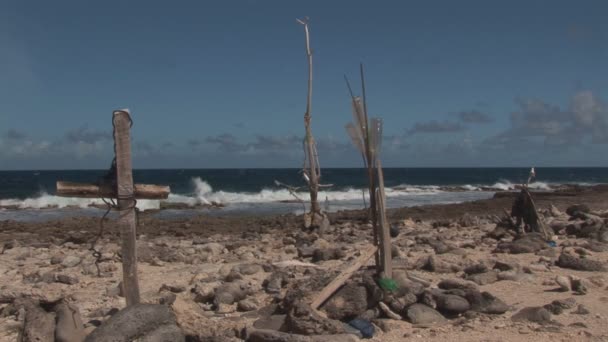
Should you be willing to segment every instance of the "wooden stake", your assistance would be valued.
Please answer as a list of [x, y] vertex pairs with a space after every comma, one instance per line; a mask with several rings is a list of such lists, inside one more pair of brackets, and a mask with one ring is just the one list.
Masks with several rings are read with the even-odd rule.
[[378, 213], [379, 225], [378, 229], [379, 233], [379, 241], [381, 266], [381, 276], [385, 278], [392, 278], [392, 255], [391, 240], [388, 221], [386, 215], [386, 209], [385, 205], [386, 197], [384, 190], [384, 184], [383, 171], [379, 157], [376, 161], [377, 172], [378, 176]]
[[127, 307], [140, 303], [140, 295], [138, 282], [137, 265], [136, 240], [136, 218], [134, 190], [132, 172], [130, 132], [131, 121], [129, 112], [125, 110], [118, 110], [113, 113], [114, 132], [117, 175], [117, 187], [119, 212], [118, 226], [121, 232], [122, 248], [123, 284]]
[[357, 271], [374, 255], [375, 255], [377, 250], [377, 246], [372, 245], [363, 250], [360, 255], [353, 263], [349, 265], [333, 280], [317, 295], [311, 304], [312, 309], [316, 310], [337, 290]]

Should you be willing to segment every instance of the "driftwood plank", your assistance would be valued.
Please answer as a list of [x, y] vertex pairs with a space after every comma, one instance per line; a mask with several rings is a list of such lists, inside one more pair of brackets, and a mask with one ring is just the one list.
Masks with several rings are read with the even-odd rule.
[[317, 309], [357, 271], [373, 256], [374, 256], [377, 250], [377, 246], [369, 246], [361, 252], [361, 255], [357, 259], [342, 270], [340, 274], [325, 287], [315, 298], [311, 304], [311, 307], [315, 310]]
[[[80, 183], [61, 181], [56, 181], [56, 195], [63, 197], [97, 198], [101, 197], [110, 198], [116, 198], [117, 196], [114, 189], [109, 186], [101, 186], [90, 183]], [[167, 199], [170, 192], [170, 187], [168, 186], [145, 184], [134, 184], [134, 194], [136, 199]]]

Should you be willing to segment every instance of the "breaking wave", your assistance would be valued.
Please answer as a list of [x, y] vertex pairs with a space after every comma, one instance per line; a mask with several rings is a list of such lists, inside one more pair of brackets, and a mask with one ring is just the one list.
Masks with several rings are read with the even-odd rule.
[[[290, 203], [299, 201], [287, 189], [279, 188], [269, 188], [256, 192], [233, 192], [213, 189], [208, 183], [199, 177], [193, 177], [191, 181], [191, 193], [170, 193], [167, 200], [137, 200], [137, 207], [141, 210], [168, 208], [172, 206], [188, 207], [253, 205], [268, 203]], [[505, 180], [501, 180], [491, 185], [458, 185], [454, 186], [414, 185], [404, 184], [384, 189], [388, 198], [394, 203], [413, 205], [422, 203], [427, 204], [444, 202], [449, 198], [450, 202], [472, 198], [473, 193], [485, 192], [486, 194], [498, 191], [512, 191], [517, 189], [519, 185]], [[42, 191], [37, 196], [24, 199], [0, 199], [0, 209], [33, 209], [106, 207], [101, 199], [59, 197]], [[341, 203], [356, 203], [362, 205], [365, 192], [365, 200], [369, 203], [367, 190], [352, 188], [320, 191], [318, 197], [320, 202], [325, 202], [333, 205]], [[559, 185], [540, 182], [533, 182], [528, 187], [538, 190], [551, 190]], [[294, 194], [300, 199], [307, 203], [309, 197], [307, 191], [301, 191]], [[454, 193], [462, 193], [461, 197]]]

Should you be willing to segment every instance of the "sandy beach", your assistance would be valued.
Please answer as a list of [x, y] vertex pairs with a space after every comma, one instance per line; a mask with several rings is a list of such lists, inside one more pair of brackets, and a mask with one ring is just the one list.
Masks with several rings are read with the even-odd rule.
[[[400, 304], [390, 305], [390, 310], [404, 319], [397, 319], [380, 310], [373, 299], [374, 287], [365, 282], [374, 274], [373, 258], [319, 309], [333, 325], [315, 335], [339, 334], [326, 340], [358, 339], [346, 323], [358, 317], [375, 326], [372, 341], [400, 341], [406, 338], [422, 341], [522, 341], [603, 341], [608, 339], [607, 317], [608, 279], [605, 272], [608, 259], [604, 222], [608, 208], [608, 186], [574, 188], [560, 192], [533, 194], [544, 221], [556, 232], [557, 246], [551, 247], [531, 234], [514, 242], [516, 233], [497, 227], [505, 209], [510, 210], [514, 193], [499, 193], [492, 199], [456, 204], [424, 206], [389, 210], [389, 219], [398, 235], [392, 239], [394, 278], [405, 292], [395, 296]], [[177, 325], [190, 341], [216, 341], [263, 340], [255, 332], [280, 330], [293, 333], [297, 328], [289, 302], [294, 296], [303, 302], [309, 300], [372, 241], [372, 231], [363, 211], [344, 211], [330, 215], [331, 226], [323, 234], [302, 230], [302, 217], [291, 215], [255, 217], [200, 217], [160, 221], [147, 212], [141, 213], [138, 234], [139, 279], [143, 303], [166, 304], [175, 315]], [[24, 325], [24, 310], [19, 307], [23, 298], [35, 299], [44, 309], [62, 299], [79, 311], [85, 332], [89, 333], [126, 305], [119, 286], [122, 277], [120, 257], [119, 234], [111, 221], [105, 222], [105, 231], [95, 247], [101, 252], [98, 277], [90, 242], [99, 230], [99, 218], [80, 218], [34, 223], [0, 221], [0, 240], [3, 244], [0, 262], [0, 341], [16, 341]], [[411, 311], [411, 307], [424, 304], [440, 316], [428, 323]], [[597, 217], [601, 218], [600, 236], [580, 232], [585, 225]], [[314, 341], [313, 336], [278, 334], [269, 340]], [[467, 298], [466, 308], [453, 308], [445, 298]], [[568, 209], [575, 204], [585, 204], [586, 218]], [[594, 262], [568, 266], [564, 256]], [[476, 302], [474, 293], [486, 293], [490, 296], [480, 303]], [[562, 292], [556, 278], [570, 283]], [[523, 250], [515, 245], [527, 239]]]

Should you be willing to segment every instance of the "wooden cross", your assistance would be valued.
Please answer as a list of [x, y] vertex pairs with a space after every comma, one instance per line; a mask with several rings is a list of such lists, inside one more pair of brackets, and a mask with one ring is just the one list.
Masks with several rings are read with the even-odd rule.
[[117, 224], [121, 232], [122, 248], [123, 284], [127, 307], [140, 302], [140, 297], [137, 270], [136, 235], [136, 216], [135, 199], [166, 199], [170, 192], [170, 187], [166, 186], [143, 184], [133, 184], [130, 135], [131, 119], [128, 110], [115, 110], [113, 114], [114, 137], [116, 160], [116, 188], [106, 184], [77, 183], [58, 181], [56, 195], [66, 197], [96, 198], [94, 197], [116, 198], [119, 212], [119, 218]]

